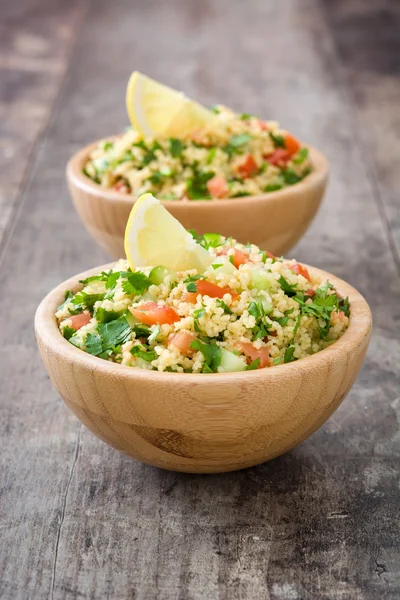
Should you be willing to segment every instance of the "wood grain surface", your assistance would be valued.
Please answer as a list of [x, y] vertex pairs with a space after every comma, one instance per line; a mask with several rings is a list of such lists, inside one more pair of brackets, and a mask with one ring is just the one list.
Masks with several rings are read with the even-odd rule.
[[[68, 73], [45, 136], [29, 167], [20, 198], [20, 211], [7, 238], [0, 266], [0, 306], [2, 343], [0, 347], [0, 436], [1, 440], [0, 501], [0, 597], [5, 600], [142, 599], [148, 600], [271, 599], [396, 600], [400, 595], [399, 527], [400, 415], [399, 275], [395, 261], [396, 213], [400, 175], [394, 160], [400, 88], [398, 69], [397, 3], [384, 0], [333, 2], [326, 0], [202, 0], [136, 0], [92, 1], [71, 55]], [[107, 260], [85, 232], [73, 210], [63, 177], [67, 158], [82, 145], [125, 127], [124, 89], [128, 75], [135, 67], [210, 104], [217, 101], [269, 118], [274, 117], [327, 155], [332, 169], [327, 198], [313, 224], [292, 255], [343, 277], [365, 296], [373, 311], [374, 329], [366, 362], [349, 396], [334, 415], [318, 432], [296, 449], [267, 464], [232, 474], [195, 476], [172, 473], [136, 463], [99, 441], [70, 413], [52, 387], [40, 361], [34, 339], [33, 316], [40, 299], [61, 280]], [[0, 14], [13, 9], [22, 3], [0, 3]], [[29, 99], [30, 89], [21, 87], [19, 97]], [[11, 166], [2, 179], [2, 186], [12, 178]], [[20, 26], [30, 28], [28, 12]], [[382, 152], [387, 139], [392, 152]], [[45, 9], [40, 20], [48, 23]]]

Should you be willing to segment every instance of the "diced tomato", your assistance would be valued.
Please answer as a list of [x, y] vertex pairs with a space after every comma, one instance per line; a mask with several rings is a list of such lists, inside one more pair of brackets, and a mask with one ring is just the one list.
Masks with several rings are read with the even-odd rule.
[[272, 154], [265, 156], [265, 159], [271, 164], [275, 166], [285, 166], [289, 159], [290, 159], [290, 155], [287, 150], [286, 150], [282, 148], [277, 148]]
[[86, 312], [69, 317], [71, 323], [70, 327], [76, 331], [77, 331], [82, 327], [86, 325], [90, 322], [91, 318], [90, 314]]
[[218, 298], [222, 299], [225, 294], [230, 294], [233, 300], [237, 298], [239, 295], [228, 287], [219, 286], [211, 282], [204, 280], [198, 280], [196, 283], [197, 288], [197, 292], [187, 292], [182, 299], [186, 302], [196, 303], [198, 295], [206, 295], [212, 298]]
[[308, 289], [305, 293], [312, 298], [315, 294], [315, 290], [311, 289]]
[[182, 330], [172, 336], [167, 344], [174, 346], [180, 350], [184, 354], [191, 354], [195, 351], [189, 347], [190, 345], [196, 337], [194, 333], [184, 330]]
[[258, 166], [254, 158], [251, 154], [248, 154], [243, 157], [243, 160], [239, 163], [237, 167], [237, 171], [240, 176], [244, 178], [253, 176], [257, 174], [258, 170]]
[[332, 312], [332, 318], [335, 319], [335, 318], [341, 322], [343, 322], [345, 317], [345, 315], [343, 311], [339, 310], [340, 311], [336, 311]]
[[290, 266], [290, 270], [294, 271], [297, 275], [301, 275], [307, 279], [309, 281], [311, 281], [311, 278], [307, 268], [302, 265], [298, 263], [294, 263], [296, 264]]
[[[238, 269], [241, 264], [246, 264], [244, 263], [250, 262], [250, 258], [248, 254], [241, 251], [237, 249], [234, 249], [234, 254], [233, 252], [232, 258], [234, 266]], [[228, 248], [221, 250], [216, 254], [219, 256], [228, 254]]]
[[260, 129], [264, 131], [268, 131], [269, 130], [269, 126], [268, 125], [265, 121], [261, 120], [258, 120], [258, 125]]
[[130, 312], [141, 322], [147, 325], [162, 324], [171, 324], [180, 320], [180, 317], [172, 307], [163, 306], [153, 302], [148, 302], [135, 308], [129, 307]]
[[219, 286], [209, 281], [200, 279], [196, 282], [198, 294], [199, 293], [202, 295], [206, 295], [213, 298], [218, 298], [222, 299], [225, 294], [230, 294], [234, 300], [239, 295], [228, 287]]
[[284, 137], [285, 144], [285, 148], [289, 154], [291, 156], [295, 154], [301, 148], [301, 144], [299, 142], [295, 137], [290, 134], [286, 134], [285, 139]]
[[120, 180], [114, 185], [114, 189], [119, 192], [122, 193], [128, 193], [129, 189], [126, 183], [122, 180]]
[[183, 301], [195, 304], [196, 303], [199, 292], [186, 292], [183, 297]]
[[249, 255], [237, 249], [235, 249], [233, 256], [233, 262], [234, 266], [238, 269], [240, 265], [244, 264], [248, 262], [249, 262]]
[[207, 183], [207, 188], [211, 196], [215, 197], [220, 198], [227, 196], [229, 189], [227, 182], [223, 176], [216, 175], [210, 179]]
[[259, 368], [263, 368], [269, 366], [270, 362], [269, 350], [266, 346], [259, 349], [256, 349], [253, 344], [249, 342], [245, 343], [241, 343], [241, 348], [244, 354], [246, 355], [248, 364], [249, 364], [255, 360], [260, 359], [260, 363]]

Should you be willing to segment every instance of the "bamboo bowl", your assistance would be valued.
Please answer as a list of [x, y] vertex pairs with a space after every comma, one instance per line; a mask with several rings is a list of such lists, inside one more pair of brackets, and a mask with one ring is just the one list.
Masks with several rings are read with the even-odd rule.
[[[215, 232], [232, 237], [243, 243], [252, 242], [278, 256], [285, 254], [290, 250], [306, 231], [318, 209], [325, 191], [328, 177], [328, 164], [326, 158], [314, 148], [309, 148], [311, 158], [314, 164], [314, 171], [301, 182], [279, 191], [257, 196], [242, 197], [231, 199], [197, 201], [187, 200], [162, 202], [168, 211], [180, 221], [186, 229], [195, 229], [198, 233]], [[67, 182], [76, 209], [85, 227], [94, 239], [116, 259], [124, 255], [124, 234], [127, 221], [135, 198], [111, 189], [106, 189], [95, 183], [81, 171], [89, 155], [98, 142], [81, 149], [71, 158], [67, 166]]]
[[57, 306], [63, 301], [65, 289], [76, 291], [80, 288], [79, 281], [111, 266], [106, 265], [80, 274], [59, 285], [44, 298], [37, 310], [35, 321], [36, 336], [43, 362], [53, 383], [65, 402], [82, 423], [109, 445], [145, 463], [171, 470], [198, 473], [226, 472], [252, 466], [269, 460], [291, 449], [308, 437], [328, 419], [345, 397], [357, 377], [368, 346], [372, 323], [370, 310], [364, 298], [347, 283], [318, 269], [307, 267], [315, 275], [329, 278], [343, 296], [348, 296], [351, 304], [350, 324], [343, 337], [329, 347], [314, 355], [289, 364], [254, 371], [220, 374], [198, 374], [162, 373], [136, 369], [109, 362], [86, 353], [67, 342], [59, 332], [54, 314]]

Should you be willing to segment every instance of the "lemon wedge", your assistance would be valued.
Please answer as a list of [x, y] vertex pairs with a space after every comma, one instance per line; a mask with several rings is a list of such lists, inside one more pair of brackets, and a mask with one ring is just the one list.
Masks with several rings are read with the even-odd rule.
[[133, 127], [144, 137], [184, 137], [194, 131], [207, 125], [215, 119], [214, 113], [196, 102], [189, 99], [182, 93], [172, 89], [149, 78], [136, 71], [131, 76], [128, 83], [126, 95], [126, 105], [128, 114]]
[[137, 200], [131, 211], [125, 231], [125, 250], [127, 259], [132, 270], [142, 266], [156, 266], [160, 265], [178, 271], [195, 269], [202, 274], [212, 261], [212, 255], [195, 241], [192, 236], [164, 207], [152, 194], [146, 193]]

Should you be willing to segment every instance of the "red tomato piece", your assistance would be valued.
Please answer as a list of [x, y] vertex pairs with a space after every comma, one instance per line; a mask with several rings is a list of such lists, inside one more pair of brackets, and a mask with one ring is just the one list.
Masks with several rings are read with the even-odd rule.
[[301, 146], [300, 142], [293, 136], [290, 134], [286, 134], [285, 139], [284, 137], [285, 143], [285, 148], [291, 157], [293, 155], [300, 150]]
[[215, 284], [206, 280], [201, 279], [196, 282], [198, 294], [199, 293], [202, 295], [206, 295], [213, 298], [218, 298], [222, 299], [225, 294], [230, 294], [234, 300], [239, 295], [228, 287], [222, 287]]
[[301, 275], [311, 282], [311, 278], [307, 268], [302, 265], [298, 263], [293, 264], [295, 265], [290, 266], [290, 270], [294, 271], [297, 275]]
[[184, 354], [191, 354], [195, 351], [189, 346], [197, 336], [193, 333], [185, 330], [182, 330], [172, 336], [167, 344], [174, 346], [180, 350]]
[[276, 256], [275, 256], [271, 253], [269, 251], [265, 251], [265, 253], [267, 257], [272, 259], [276, 259]]
[[207, 188], [211, 196], [218, 198], [222, 198], [228, 195], [229, 189], [227, 182], [223, 176], [216, 175], [210, 179], [207, 183]]
[[122, 193], [128, 193], [129, 190], [127, 185], [123, 180], [120, 180], [114, 185], [114, 189], [119, 192]]
[[197, 296], [200, 294], [197, 292], [186, 292], [183, 297], [183, 301], [195, 304], [197, 300]]
[[129, 307], [130, 312], [141, 322], [147, 325], [162, 324], [171, 324], [180, 320], [181, 318], [172, 307], [163, 306], [153, 302], [148, 302], [135, 308]]
[[259, 368], [263, 368], [269, 366], [270, 362], [269, 350], [266, 346], [259, 349], [256, 349], [253, 344], [249, 342], [245, 343], [242, 342], [240, 345], [243, 352], [246, 356], [248, 364], [249, 364], [255, 360], [260, 359], [260, 363]]
[[271, 164], [275, 166], [285, 166], [288, 161], [290, 158], [288, 151], [282, 148], [278, 148], [271, 154], [265, 157], [266, 160]]
[[237, 166], [237, 171], [240, 176], [244, 178], [253, 176], [258, 173], [258, 166], [254, 158], [251, 154], [246, 154], [243, 158], [242, 162]]
[[[238, 269], [241, 264], [244, 264], [251, 261], [250, 260], [249, 255], [237, 249], [234, 249], [234, 254], [233, 252], [232, 258], [234, 266]], [[217, 253], [218, 256], [225, 255], [227, 255], [229, 248], [222, 250]]]
[[312, 298], [315, 294], [315, 290], [311, 289], [307, 290], [305, 293]]
[[248, 262], [249, 262], [249, 255], [237, 249], [235, 249], [233, 256], [233, 262], [234, 266], [238, 269], [240, 265], [244, 264]]
[[90, 322], [91, 318], [90, 314], [86, 312], [84, 312], [70, 317], [71, 324], [70, 327], [76, 331], [77, 331], [82, 327], [86, 325]]
[[269, 130], [269, 126], [268, 125], [265, 121], [261, 120], [258, 120], [258, 125], [260, 129], [264, 131], [268, 131]]

